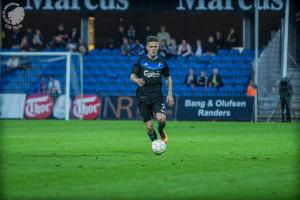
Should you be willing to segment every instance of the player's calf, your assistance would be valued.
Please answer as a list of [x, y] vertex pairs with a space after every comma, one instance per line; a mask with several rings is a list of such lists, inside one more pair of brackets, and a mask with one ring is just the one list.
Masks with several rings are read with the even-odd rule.
[[157, 140], [157, 135], [153, 127], [152, 121], [148, 121], [146, 122], [145, 122], [147, 129], [147, 133], [149, 137], [152, 142], [155, 140]]
[[159, 135], [163, 134], [164, 129], [163, 131], [164, 127], [165, 129], [166, 122], [164, 121], [158, 121], [158, 132], [161, 134]]
[[164, 130], [166, 123], [166, 116], [163, 114], [159, 114], [161, 113], [157, 114], [158, 126], [158, 131], [160, 135], [162, 140], [166, 143], [167, 143], [168, 138], [166, 132]]
[[157, 113], [156, 116], [158, 123], [158, 131], [160, 134], [160, 136], [163, 132], [163, 130], [166, 124], [166, 117], [165, 115], [161, 113]]

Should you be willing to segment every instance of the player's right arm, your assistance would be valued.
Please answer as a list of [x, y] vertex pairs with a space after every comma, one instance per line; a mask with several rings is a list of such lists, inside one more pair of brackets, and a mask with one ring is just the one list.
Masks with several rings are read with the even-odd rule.
[[144, 82], [143, 78], [137, 78], [136, 74], [132, 73], [130, 77], [130, 80], [134, 82], [140, 86], [141, 87], [143, 87], [145, 84], [145, 80]]
[[130, 78], [130, 80], [134, 82], [140, 86], [141, 87], [143, 87], [145, 84], [145, 80], [144, 82], [143, 78], [138, 78], [138, 73], [139, 75], [140, 71], [139, 59], [133, 66]]

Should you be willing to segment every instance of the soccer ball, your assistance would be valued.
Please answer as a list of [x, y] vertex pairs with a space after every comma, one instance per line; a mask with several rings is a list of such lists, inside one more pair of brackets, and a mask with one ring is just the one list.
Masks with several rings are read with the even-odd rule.
[[166, 150], [166, 144], [161, 140], [156, 140], [152, 142], [152, 152], [157, 155], [159, 155], [163, 154]]

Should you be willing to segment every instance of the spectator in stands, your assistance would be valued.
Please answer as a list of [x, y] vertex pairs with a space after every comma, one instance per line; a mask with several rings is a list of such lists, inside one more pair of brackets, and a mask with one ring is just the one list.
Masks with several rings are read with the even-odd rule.
[[20, 48], [20, 45], [23, 37], [22, 33], [19, 29], [15, 31], [14, 30], [12, 37], [12, 48]]
[[205, 70], [201, 70], [200, 74], [197, 78], [197, 86], [203, 87], [207, 88], [207, 84], [208, 78], [206, 75]]
[[46, 94], [47, 92], [47, 87], [45, 78], [42, 74], [40, 77], [39, 87], [38, 92], [40, 94]]
[[187, 86], [191, 87], [192, 91], [192, 93], [193, 95], [195, 91], [196, 79], [197, 79], [195, 73], [194, 75], [194, 71], [191, 67], [189, 70], [189, 74], [187, 75], [186, 76], [184, 84]]
[[172, 38], [169, 46], [168, 47], [168, 51], [170, 55], [170, 57], [176, 57], [177, 55], [178, 49], [176, 41], [174, 38]]
[[78, 48], [80, 36], [78, 30], [77, 32], [77, 28], [72, 28], [71, 32], [68, 35], [66, 46], [66, 50], [69, 51], [73, 52], [77, 50]]
[[78, 52], [82, 54], [82, 55], [86, 54], [87, 50], [88, 50], [86, 45], [85, 44], [82, 39], [79, 39], [78, 48]]
[[216, 46], [217, 46], [217, 49], [224, 49], [225, 47], [225, 43], [223, 35], [221, 31], [219, 30], [217, 30], [215, 34], [215, 38], [214, 38]]
[[78, 31], [77, 32], [77, 28], [72, 28], [72, 30], [69, 35], [69, 40], [70, 38], [71, 43], [76, 44], [77, 44], [80, 38], [80, 35]]
[[133, 25], [130, 25], [128, 31], [127, 32], [127, 36], [130, 44], [133, 44], [136, 38], [136, 31]]
[[20, 50], [23, 51], [29, 51], [30, 48], [27, 36], [24, 36], [22, 39], [20, 46]]
[[213, 71], [213, 73], [208, 80], [208, 85], [211, 86], [216, 87], [218, 90], [222, 85], [223, 87], [223, 83], [222, 78], [219, 74], [219, 72], [217, 68], [216, 67]]
[[56, 36], [61, 36], [64, 41], [68, 38], [68, 35], [66, 31], [65, 30], [64, 24], [63, 23], [59, 24], [55, 35]]
[[154, 32], [151, 30], [151, 26], [149, 25], [147, 25], [145, 29], [144, 35], [143, 38], [144, 43], [146, 44], [148, 42], [146, 42], [148, 37], [150, 36], [154, 36]]
[[32, 43], [31, 48], [30, 46], [30, 51], [39, 51], [43, 49], [43, 47], [42, 43], [40, 43], [38, 39], [35, 37], [34, 36]]
[[27, 39], [28, 45], [31, 46], [32, 44], [33, 39], [34, 35], [34, 33], [33, 33], [31, 28], [27, 28], [25, 32], [25, 35], [24, 35]]
[[20, 67], [19, 62], [19, 58], [16, 56], [11, 56], [8, 60], [6, 64], [6, 72], [9, 73], [19, 68]]
[[53, 49], [60, 48], [65, 48], [65, 44], [64, 41], [61, 36], [54, 36], [51, 40], [49, 44], [49, 47]]
[[255, 86], [253, 81], [251, 80], [249, 83], [247, 90], [247, 96], [252, 97], [254, 97], [256, 95], [256, 91]]
[[121, 48], [121, 55], [127, 56], [130, 55], [131, 51], [131, 48], [127, 37], [124, 37], [123, 40], [123, 45], [122, 43], [120, 50]]
[[68, 40], [66, 44], [66, 50], [69, 51], [73, 52], [77, 50], [78, 49], [78, 45], [80, 44], [78, 44], [80, 37], [80, 35], [78, 31], [77, 32], [77, 28], [72, 28], [72, 29], [68, 36]]
[[121, 47], [123, 40], [124, 37], [127, 37], [127, 34], [126, 34], [123, 26], [121, 24], [118, 28], [118, 30], [115, 37], [115, 46], [117, 47]]
[[41, 46], [45, 45], [44, 44], [44, 37], [42, 35], [40, 30], [38, 29], [37, 28], [33, 37], [33, 42], [35, 39], [36, 44], [40, 45]]
[[66, 51], [68, 51], [73, 52], [77, 50], [77, 44], [75, 42], [71, 42], [73, 41], [69, 38], [67, 43], [66, 46]]
[[32, 41], [32, 45], [30, 45], [30, 51], [38, 51], [43, 49], [44, 47], [43, 42], [43, 38], [39, 29], [37, 29], [33, 37]]
[[234, 28], [230, 28], [229, 34], [228, 34], [226, 43], [227, 49], [231, 49], [233, 47], [238, 45], [238, 37], [237, 33], [236, 33]]
[[136, 39], [135, 42], [131, 47], [131, 53], [134, 55], [140, 56], [144, 54], [145, 53], [145, 49], [143, 44], [140, 43], [139, 39]]
[[169, 57], [169, 53], [168, 48], [166, 41], [166, 40], [163, 39], [159, 44], [159, 49], [158, 54], [160, 57], [165, 58], [165, 59]]
[[196, 43], [195, 56], [196, 56], [200, 57], [203, 53], [203, 51], [201, 41], [199, 38], [197, 41], [196, 39]]
[[208, 38], [208, 42], [205, 47], [205, 54], [208, 55], [213, 56], [215, 55], [217, 51], [217, 47], [214, 40], [214, 37], [210, 36]]
[[[29, 57], [24, 56], [20, 57], [15, 56], [11, 56], [8, 60], [6, 64], [7, 68], [6, 67], [6, 72], [9, 73], [16, 70], [20, 69], [24, 69], [25, 70], [29, 69], [31, 65], [30, 66], [30, 62], [28, 58]], [[24, 52], [24, 50], [21, 51]]]
[[166, 31], [166, 27], [165, 26], [161, 26], [160, 32], [157, 33], [157, 37], [160, 44], [161, 40], [164, 40], [162, 39], [166, 40], [168, 46], [170, 44], [171, 40], [171, 38], [169, 32]]
[[62, 93], [59, 80], [55, 79], [55, 77], [56, 76], [52, 75], [50, 76], [50, 80], [48, 84], [48, 92], [47, 90], [48, 95], [49, 95], [55, 98], [55, 99]]
[[64, 26], [64, 24], [59, 24], [56, 32], [54, 37], [52, 39], [50, 43], [50, 46], [53, 48], [63, 48], [64, 50], [67, 40], [68, 42], [68, 35], [65, 31]]
[[180, 56], [186, 57], [192, 55], [192, 50], [190, 45], [184, 38], [178, 48], [178, 52], [177, 55]]

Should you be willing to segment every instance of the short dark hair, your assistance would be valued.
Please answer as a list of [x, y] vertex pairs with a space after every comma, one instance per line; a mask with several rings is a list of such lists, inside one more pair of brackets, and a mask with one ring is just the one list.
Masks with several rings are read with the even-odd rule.
[[147, 39], [147, 44], [150, 42], [158, 42], [158, 40], [156, 36], [149, 36]]

